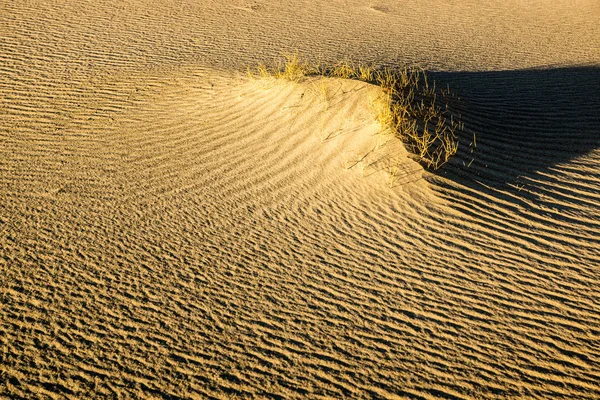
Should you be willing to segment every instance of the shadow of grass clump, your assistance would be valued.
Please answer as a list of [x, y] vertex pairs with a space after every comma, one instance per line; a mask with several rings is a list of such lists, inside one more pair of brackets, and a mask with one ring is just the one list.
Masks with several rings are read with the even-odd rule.
[[430, 170], [437, 170], [445, 164], [457, 153], [459, 146], [459, 137], [458, 132], [464, 129], [460, 114], [456, 111], [459, 99], [450, 92], [449, 88], [441, 90], [422, 68], [377, 68], [372, 65], [356, 64], [348, 62], [341, 62], [332, 66], [320, 64], [314, 65], [300, 61], [295, 54], [278, 60], [271, 65], [262, 64], [254, 68], [248, 68], [248, 74], [252, 77], [284, 79], [295, 83], [307, 76], [316, 76], [347, 79], [354, 79], [381, 86], [384, 94], [375, 103], [378, 120], [384, 128], [388, 129], [405, 144], [414, 159]]
[[431, 74], [437, 82], [461, 90], [462, 119], [467, 125], [467, 130], [461, 133], [461, 141], [474, 142], [473, 132], [477, 133], [475, 156], [469, 151], [459, 151], [452, 161], [453, 167], [448, 177], [465, 183], [476, 180], [490, 187], [522, 186], [528, 178], [534, 179], [558, 165], [569, 162], [600, 148], [600, 68], [596, 66], [581, 66], [577, 67], [542, 68], [519, 70], [468, 72], [437, 72]]

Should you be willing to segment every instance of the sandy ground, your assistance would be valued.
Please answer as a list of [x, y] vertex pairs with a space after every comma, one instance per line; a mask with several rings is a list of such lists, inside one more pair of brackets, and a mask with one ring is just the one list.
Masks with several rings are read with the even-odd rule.
[[[211, 0], [49, 1], [0, 1], [0, 398], [481, 398], [600, 398], [600, 3], [594, 0], [472, 1], [281, 1]], [[297, 84], [246, 78], [242, 67], [294, 51], [312, 61], [348, 60], [389, 65], [419, 65], [433, 71], [434, 79], [459, 91], [466, 126], [459, 155], [438, 174], [428, 173], [408, 157], [401, 143], [382, 136], [372, 105], [381, 89], [356, 81], [308, 79]]]

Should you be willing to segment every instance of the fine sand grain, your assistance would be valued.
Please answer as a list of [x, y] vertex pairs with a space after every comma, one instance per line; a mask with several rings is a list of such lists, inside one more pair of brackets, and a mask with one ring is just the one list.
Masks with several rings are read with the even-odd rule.
[[[132, 1], [0, 1], [0, 398], [415, 398], [419, 399], [600, 398], [600, 3], [594, 0], [470, 1], [262, 0]], [[427, 173], [375, 119], [380, 87], [357, 81], [314, 77], [296, 82], [245, 77], [242, 68], [295, 52], [311, 62], [351, 61], [387, 65], [426, 67], [438, 84], [459, 92], [464, 126], [459, 153], [437, 174]]]

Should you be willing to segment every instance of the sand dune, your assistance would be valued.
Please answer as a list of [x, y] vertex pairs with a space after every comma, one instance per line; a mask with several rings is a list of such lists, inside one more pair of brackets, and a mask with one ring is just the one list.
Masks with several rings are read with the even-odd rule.
[[[62, 1], [6, 2], [0, 5], [0, 392], [2, 398], [559, 398], [600, 398], [600, 50], [599, 5], [594, 1], [473, 2], [251, 1], [107, 2]], [[439, 84], [458, 91], [465, 125], [459, 154], [436, 175], [426, 171], [409, 156], [402, 143], [381, 132], [374, 105], [381, 88], [354, 80], [307, 78], [297, 83], [246, 78], [241, 67], [295, 51], [309, 60], [348, 60], [428, 67]]]

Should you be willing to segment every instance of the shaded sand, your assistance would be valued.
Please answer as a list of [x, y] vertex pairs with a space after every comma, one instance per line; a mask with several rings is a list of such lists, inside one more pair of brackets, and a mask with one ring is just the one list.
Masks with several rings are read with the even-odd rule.
[[[243, 1], [161, 2], [137, 0], [129, 2], [32, 1], [0, 3], [0, 397], [13, 398], [501, 398], [600, 398], [600, 79], [600, 9], [596, 1], [491, 2], [401, 2], [324, 1], [290, 2]], [[310, 59], [413, 63], [437, 70], [433, 78], [460, 91], [466, 128], [458, 156], [438, 175], [429, 174], [408, 157], [402, 145], [380, 131], [373, 106], [380, 88], [355, 81], [310, 79], [297, 83], [250, 80], [238, 72], [241, 65], [296, 50]]]

